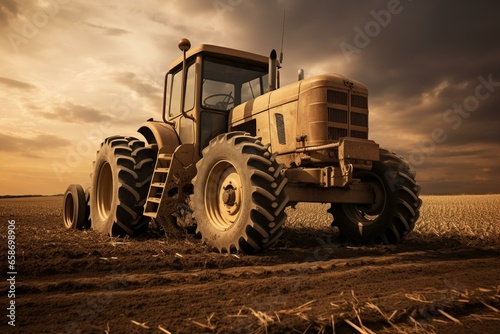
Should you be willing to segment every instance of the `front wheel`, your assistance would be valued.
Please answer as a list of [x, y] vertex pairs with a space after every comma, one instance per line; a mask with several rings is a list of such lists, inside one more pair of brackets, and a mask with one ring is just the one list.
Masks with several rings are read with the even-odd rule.
[[393, 244], [402, 241], [408, 233], [412, 231], [419, 216], [420, 207], [422, 202], [419, 198], [420, 189], [415, 180], [415, 173], [411, 171], [407, 163], [393, 153], [386, 150], [380, 150], [380, 161], [373, 162], [372, 170], [356, 170], [353, 177], [370, 184], [374, 193], [375, 201], [372, 205], [344, 204], [332, 204], [329, 212], [335, 217], [332, 226], [338, 227], [340, 234], [359, 244], [376, 243]]
[[286, 218], [284, 209], [288, 202], [288, 198], [284, 190], [287, 179], [281, 174], [281, 168], [269, 151], [267, 147], [260, 142], [260, 138], [252, 137], [242, 132], [235, 132], [216, 136], [203, 151], [203, 157], [197, 164], [197, 176], [193, 179], [194, 189], [194, 212], [197, 223], [197, 230], [208, 244], [215, 247], [221, 252], [242, 251], [251, 253], [265, 249], [274, 245], [283, 232], [282, 228]]

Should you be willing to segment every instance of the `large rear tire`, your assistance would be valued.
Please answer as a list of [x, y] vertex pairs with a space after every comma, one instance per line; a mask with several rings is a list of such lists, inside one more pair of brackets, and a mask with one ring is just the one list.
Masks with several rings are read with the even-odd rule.
[[393, 153], [386, 150], [380, 150], [380, 161], [374, 162], [371, 171], [363, 170], [355, 171], [353, 177], [371, 184], [375, 197], [375, 203], [371, 205], [343, 204], [332, 204], [328, 211], [333, 215], [334, 219], [332, 226], [337, 226], [341, 234], [357, 244], [377, 243], [392, 244], [400, 242], [412, 231], [419, 216], [419, 210], [422, 202], [419, 198], [420, 189], [415, 180], [415, 173], [411, 171], [407, 163]]
[[263, 250], [274, 245], [282, 233], [286, 215], [284, 209], [288, 202], [288, 197], [283, 189], [287, 180], [281, 173], [281, 168], [269, 151], [267, 146], [262, 145], [260, 138], [252, 137], [241, 131], [216, 136], [203, 151], [203, 157], [197, 164], [197, 176], [193, 179], [194, 189], [194, 213], [197, 224], [197, 232], [201, 233], [203, 240], [221, 252], [241, 251], [251, 253]]
[[137, 235], [147, 230], [150, 218], [143, 215], [143, 207], [145, 203], [154, 167], [155, 157], [155, 150], [145, 146], [144, 142], [132, 137], [115, 136], [106, 138], [97, 154], [90, 193], [90, 214], [93, 229], [112, 236]]

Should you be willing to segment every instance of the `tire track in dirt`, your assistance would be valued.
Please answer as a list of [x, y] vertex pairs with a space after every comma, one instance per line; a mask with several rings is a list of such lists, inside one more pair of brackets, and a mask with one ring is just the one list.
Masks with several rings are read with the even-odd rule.
[[[306, 301], [314, 301], [310, 310], [312, 314], [336, 314], [343, 317], [351, 314], [356, 300], [373, 302], [389, 314], [397, 310], [393, 325], [407, 325], [410, 316], [419, 323], [445, 317], [436, 310], [459, 311], [457, 317], [462, 318], [488, 310], [477, 301], [466, 304], [458, 302], [451, 291], [490, 289], [498, 285], [500, 274], [500, 260], [496, 251], [465, 250], [422, 252], [410, 252], [373, 258], [364, 256], [351, 259], [339, 259], [302, 263], [287, 263], [270, 266], [234, 267], [219, 269], [195, 269], [179, 271], [172, 270], [155, 273], [102, 275], [95, 271], [86, 277], [60, 278], [56, 281], [39, 280], [20, 285], [20, 301], [35, 309], [51, 307], [55, 310], [73, 310], [66, 319], [69, 324], [75, 316], [100, 314], [97, 318], [83, 323], [91, 333], [95, 325], [103, 331], [109, 323], [111, 329], [130, 331], [132, 320], [155, 327], [168, 325], [172, 328], [181, 328], [183, 333], [201, 330], [193, 321], [207, 323], [206, 318], [212, 314], [217, 315], [218, 326], [225, 330], [231, 327], [234, 320], [232, 316], [245, 311], [245, 317], [238, 318], [238, 328], [254, 328], [259, 322], [250, 310], [267, 314], [296, 308]], [[311, 323], [321, 324], [321, 320], [313, 319], [309, 322], [298, 316], [281, 314], [287, 321], [287, 326], [304, 330]], [[363, 316], [365, 325], [382, 329], [387, 324], [378, 313], [365, 312]], [[407, 295], [426, 296], [432, 303], [421, 302], [410, 299]], [[492, 307], [499, 307], [499, 298], [488, 300]], [[58, 316], [58, 322], [65, 323], [65, 317]], [[197, 305], [196, 300], [211, 301]], [[470, 268], [474, 268], [475, 274], [471, 275]], [[278, 332], [284, 328], [278, 325]], [[348, 326], [343, 321], [341, 326]]]
[[423, 271], [429, 266], [461, 267], [464, 262], [473, 262], [474, 266], [500, 258], [500, 252], [474, 249], [473, 250], [464, 249], [460, 250], [424, 252], [417, 251], [377, 257], [365, 256], [349, 259], [334, 259], [323, 261], [296, 263], [288, 263], [268, 265], [227, 267], [219, 269], [209, 269], [193, 268], [189, 269], [161, 271], [153, 273], [126, 273], [111, 275], [104, 275], [97, 280], [94, 275], [86, 277], [79, 273], [75, 275], [66, 275], [54, 282], [54, 278], [47, 278], [18, 284], [18, 294], [52, 291], [80, 291], [99, 290], [104, 285], [99, 281], [104, 281], [106, 286], [111, 287], [125, 286], [129, 289], [141, 288], [145, 286], [157, 286], [177, 284], [183, 284], [201, 281], [205, 283], [220, 280], [241, 278], [250, 279], [274, 277], [309, 275], [318, 272], [332, 271], [335, 275], [345, 275], [350, 273], [365, 272], [378, 267], [382, 267], [386, 270], [408, 270], [402, 268], [419, 268]]
[[[285, 227], [285, 234], [275, 250], [253, 256], [220, 254], [213, 252], [192, 236], [181, 239], [167, 239], [153, 231], [144, 239], [117, 239], [105, 237], [93, 231], [67, 231], [61, 225], [60, 197], [0, 202], [4, 219], [15, 218], [19, 244], [17, 263], [16, 295], [17, 329], [21, 332], [54, 333], [161, 333], [159, 326], [173, 333], [266, 333], [300, 332], [305, 333], [332, 333], [332, 319], [336, 333], [351, 333], [355, 331], [349, 323], [359, 326], [363, 325], [378, 333], [394, 333], [401, 329], [409, 333], [492, 333], [497, 331], [500, 318], [500, 249], [496, 247], [467, 247], [461, 242], [443, 235], [430, 240], [410, 237], [405, 243], [393, 246], [353, 247], [345, 244], [328, 228]], [[0, 288], [5, 290], [7, 282], [0, 282]]]

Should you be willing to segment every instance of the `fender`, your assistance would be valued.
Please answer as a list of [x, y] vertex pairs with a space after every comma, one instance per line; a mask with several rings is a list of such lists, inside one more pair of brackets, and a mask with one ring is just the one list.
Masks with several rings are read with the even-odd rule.
[[142, 134], [150, 145], [157, 145], [159, 151], [162, 148], [166, 148], [168, 152], [174, 152], [177, 147], [181, 144], [180, 139], [177, 133], [174, 128], [170, 125], [160, 121], [155, 121], [149, 120], [143, 124], [137, 131]]

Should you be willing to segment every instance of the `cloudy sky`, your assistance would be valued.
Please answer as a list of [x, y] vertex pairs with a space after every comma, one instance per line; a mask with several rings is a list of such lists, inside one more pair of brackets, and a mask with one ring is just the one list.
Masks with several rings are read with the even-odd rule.
[[193, 45], [204, 43], [221, 45], [267, 55], [272, 48], [280, 49], [283, 10], [286, 14], [282, 84], [293, 82], [299, 68], [304, 68], [307, 77], [328, 72], [340, 73], [365, 83], [370, 90], [370, 138], [405, 157], [417, 171], [417, 177], [425, 193], [500, 193], [500, 24], [498, 18], [500, 6], [497, 1], [470, 1], [392, 0], [353, 2], [348, 1], [206, 0], [85, 1], [81, 0], [0, 0], [0, 194], [46, 194], [63, 193], [70, 182], [88, 185], [96, 150], [104, 137], [117, 134], [141, 136], [135, 130], [149, 117], [161, 118], [163, 76], [171, 62], [180, 56], [176, 42], [183, 37], [189, 38]]

